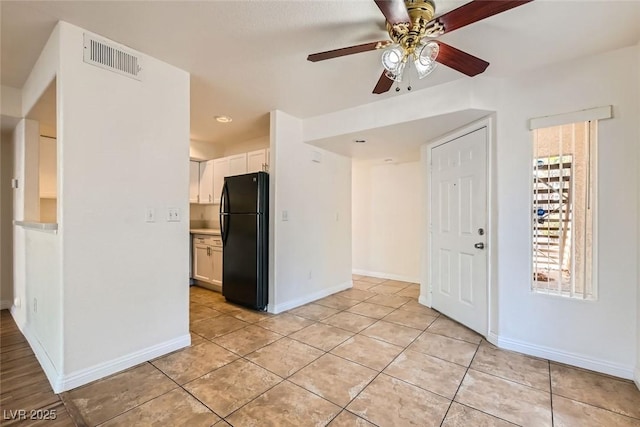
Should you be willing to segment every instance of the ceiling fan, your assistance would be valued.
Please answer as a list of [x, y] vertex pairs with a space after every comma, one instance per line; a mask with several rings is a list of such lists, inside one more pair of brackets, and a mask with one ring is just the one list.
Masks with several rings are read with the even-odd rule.
[[386, 28], [391, 40], [377, 41], [308, 55], [308, 60], [314, 62], [364, 52], [383, 49], [382, 62], [385, 68], [372, 93], [379, 94], [389, 91], [394, 81], [401, 81], [407, 64], [413, 64], [420, 79], [432, 72], [437, 62], [470, 76], [475, 76], [485, 71], [490, 63], [435, 39], [441, 35], [532, 1], [533, 0], [475, 0], [435, 18], [435, 4], [433, 0], [374, 0], [386, 19]]

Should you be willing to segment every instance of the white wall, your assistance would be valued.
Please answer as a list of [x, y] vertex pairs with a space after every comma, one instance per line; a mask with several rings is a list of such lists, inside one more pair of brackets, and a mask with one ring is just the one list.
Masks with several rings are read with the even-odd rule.
[[[638, 196], [640, 192], [636, 173], [638, 143], [638, 67], [636, 53], [632, 47], [600, 55], [597, 62], [589, 58], [556, 65], [506, 80], [498, 112], [497, 140], [499, 244], [498, 278], [500, 297], [499, 342], [506, 346], [630, 378], [635, 361], [638, 239]], [[579, 110], [609, 104], [613, 105], [614, 118], [599, 123], [597, 245], [598, 301], [586, 302], [533, 294], [529, 289], [531, 280], [530, 253], [530, 191], [531, 135], [527, 128], [528, 118]]]
[[0, 88], [0, 114], [4, 116], [13, 117], [22, 117], [22, 94], [21, 90], [11, 87], [2, 85]]
[[352, 221], [353, 243], [353, 273], [413, 282], [418, 282], [420, 274], [420, 257], [423, 210], [421, 199], [422, 182], [421, 177], [421, 165], [419, 161], [394, 164], [383, 164], [367, 161], [354, 161], [352, 165]]
[[[636, 366], [634, 378], [636, 385], [640, 390], [640, 248], [638, 251], [638, 260], [636, 264], [638, 277], [637, 280], [638, 287], [637, 292], [637, 304], [636, 308], [637, 314], [637, 320], [636, 324], [637, 334], [636, 357]], [[639, 130], [638, 131], [639, 136], [637, 141], [638, 145], [638, 160], [637, 164], [640, 164], [640, 119], [638, 123]], [[637, 55], [637, 66], [640, 70], [640, 43], [638, 43], [636, 47]], [[638, 222], [638, 244], [640, 247], [640, 215], [637, 216]], [[636, 168], [638, 175], [638, 185], [640, 189], [640, 168]], [[640, 73], [637, 74], [638, 80], [638, 87], [640, 87]]]
[[11, 307], [13, 299], [13, 227], [12, 223], [13, 217], [13, 191], [11, 188], [11, 179], [13, 176], [13, 132], [2, 132], [0, 139], [0, 309], [7, 309]]
[[[60, 27], [60, 68], [58, 78], [58, 193], [58, 221], [63, 242], [64, 324], [64, 362], [65, 388], [74, 386], [188, 344], [188, 292], [189, 234], [188, 230], [189, 140], [189, 74], [141, 53], [144, 71], [142, 81], [131, 79], [82, 62], [83, 29], [61, 22]], [[181, 222], [166, 222], [168, 208], [178, 208], [182, 216]], [[155, 208], [157, 221], [149, 224], [144, 221], [146, 208]]]
[[254, 138], [249, 140], [233, 143], [226, 144], [224, 148], [224, 157], [248, 152], [262, 149], [269, 148], [270, 144], [270, 136], [264, 136], [262, 137]]
[[208, 160], [220, 157], [224, 157], [224, 147], [204, 141], [190, 140], [190, 145], [189, 149], [190, 153], [190, 158], [194, 160]]
[[[351, 159], [303, 143], [302, 121], [281, 111], [273, 111], [271, 115], [271, 168], [270, 176], [272, 240], [269, 306], [270, 311], [279, 312], [325, 296], [351, 286]], [[312, 152], [318, 152], [321, 158], [319, 163], [312, 161]], [[282, 211], [287, 211], [289, 221], [282, 221]]]

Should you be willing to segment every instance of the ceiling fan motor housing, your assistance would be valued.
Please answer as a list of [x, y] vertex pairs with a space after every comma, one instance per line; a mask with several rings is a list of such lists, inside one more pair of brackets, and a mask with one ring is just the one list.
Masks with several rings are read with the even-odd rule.
[[431, 0], [405, 0], [405, 4], [411, 21], [410, 23], [400, 23], [392, 25], [387, 22], [387, 30], [391, 39], [396, 43], [400, 45], [410, 54], [427, 34], [427, 25], [433, 18], [435, 14], [435, 3]]

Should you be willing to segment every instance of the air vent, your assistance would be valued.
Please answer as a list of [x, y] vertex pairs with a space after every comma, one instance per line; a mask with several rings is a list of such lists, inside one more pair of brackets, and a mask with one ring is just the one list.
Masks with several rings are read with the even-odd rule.
[[84, 36], [84, 62], [94, 65], [113, 72], [133, 78], [137, 80], [141, 80], [141, 74], [142, 70], [140, 57], [137, 53], [126, 51], [107, 42], [85, 33]]

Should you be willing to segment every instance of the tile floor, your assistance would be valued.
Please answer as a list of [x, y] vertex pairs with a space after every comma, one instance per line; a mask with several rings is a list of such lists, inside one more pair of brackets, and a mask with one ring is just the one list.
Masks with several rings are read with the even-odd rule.
[[119, 426], [147, 425], [170, 426], [405, 426], [542, 426], [584, 427], [640, 426], [640, 392], [632, 382], [498, 349], [477, 334], [417, 302], [418, 285], [354, 275], [354, 288], [278, 315], [254, 312], [226, 303], [221, 295], [196, 287], [191, 287], [191, 318], [192, 346], [66, 393], [64, 401], [72, 403], [88, 425]]

